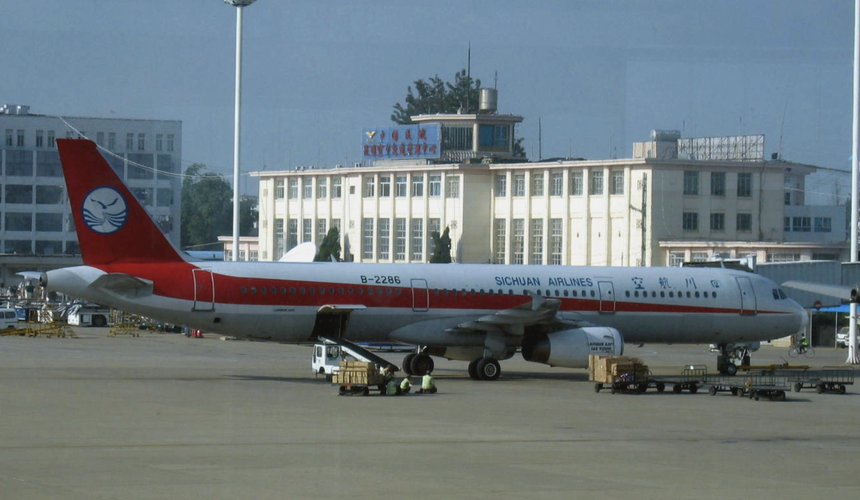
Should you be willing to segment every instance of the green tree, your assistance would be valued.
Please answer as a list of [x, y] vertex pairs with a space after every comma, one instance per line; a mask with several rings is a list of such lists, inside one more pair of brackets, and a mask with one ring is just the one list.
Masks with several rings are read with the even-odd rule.
[[[401, 125], [410, 124], [412, 116], [423, 114], [452, 114], [462, 109], [464, 113], [473, 114], [478, 112], [481, 83], [480, 79], [472, 79], [464, 69], [455, 74], [454, 83], [446, 82], [436, 75], [426, 80], [418, 80], [414, 81], [415, 93], [412, 86], [407, 86], [407, 95], [403, 104], [396, 103], [390, 119], [395, 123]], [[525, 158], [525, 150], [522, 144], [523, 138], [514, 138], [513, 155], [519, 158]]]
[[479, 97], [481, 82], [468, 76], [465, 69], [455, 73], [454, 83], [445, 82], [437, 75], [426, 80], [418, 80], [414, 82], [415, 94], [411, 85], [407, 89], [407, 95], [405, 99], [405, 104], [398, 103], [394, 105], [394, 111], [391, 116], [391, 120], [397, 124], [411, 124], [411, 117], [420, 114], [455, 113], [461, 109], [466, 113], [477, 113], [479, 105]]
[[[221, 247], [217, 236], [232, 235], [233, 190], [229, 183], [219, 174], [205, 171], [207, 167], [203, 164], [195, 163], [186, 170], [181, 193], [182, 205], [181, 219], [182, 231], [180, 240], [182, 248], [203, 248], [207, 245], [217, 248]], [[252, 199], [240, 200], [240, 235], [248, 236], [255, 233], [257, 216]]]
[[325, 262], [330, 261], [332, 256], [338, 261], [340, 261], [341, 246], [339, 240], [340, 237], [338, 227], [332, 226], [323, 240], [320, 244], [317, 253], [314, 258], [314, 261], [319, 262]]
[[440, 238], [439, 231], [432, 231], [430, 235], [434, 244], [434, 250], [429, 263], [452, 263], [451, 252], [451, 240], [449, 234], [449, 229], [447, 226]]

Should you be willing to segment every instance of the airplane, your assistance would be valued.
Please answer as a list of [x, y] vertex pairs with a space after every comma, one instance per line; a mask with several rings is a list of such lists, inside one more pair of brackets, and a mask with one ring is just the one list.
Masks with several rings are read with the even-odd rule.
[[771, 281], [754, 273], [721, 268], [550, 266], [527, 265], [262, 262], [189, 262], [173, 247], [90, 140], [58, 138], [57, 142], [84, 265], [45, 272], [41, 284], [67, 295], [168, 322], [234, 337], [311, 345], [320, 337], [346, 339], [353, 342], [397, 342], [419, 346], [402, 361], [406, 374], [421, 375], [434, 370], [433, 356], [469, 362], [468, 373], [475, 380], [496, 380], [501, 374], [499, 361], [511, 358], [518, 350], [527, 361], [572, 368], [588, 367], [588, 354], [622, 355], [625, 343], [666, 343], [715, 344], [719, 350], [718, 371], [732, 374], [763, 341], [795, 334], [806, 326], [807, 313]]

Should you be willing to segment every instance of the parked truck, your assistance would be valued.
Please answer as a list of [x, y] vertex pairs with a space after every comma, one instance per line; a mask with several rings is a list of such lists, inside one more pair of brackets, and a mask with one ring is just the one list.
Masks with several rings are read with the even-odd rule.
[[108, 326], [108, 320], [110, 317], [110, 309], [96, 304], [74, 304], [68, 309], [67, 321], [69, 325], [78, 326], [84, 326], [103, 327]]

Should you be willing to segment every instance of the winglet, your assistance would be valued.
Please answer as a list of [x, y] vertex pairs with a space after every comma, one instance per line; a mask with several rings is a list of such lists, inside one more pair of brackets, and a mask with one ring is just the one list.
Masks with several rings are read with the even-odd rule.
[[102, 265], [120, 262], [183, 262], [182, 258], [99, 152], [92, 141], [80, 139], [57, 139], [57, 143], [77, 234], [83, 260], [85, 265]]

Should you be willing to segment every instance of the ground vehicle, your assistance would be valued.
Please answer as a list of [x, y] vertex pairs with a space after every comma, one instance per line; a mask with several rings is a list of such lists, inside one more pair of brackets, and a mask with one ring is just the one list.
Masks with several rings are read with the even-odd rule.
[[312, 369], [316, 374], [324, 374], [329, 381], [339, 370], [340, 362], [347, 359], [346, 354], [339, 345], [327, 343], [315, 344], [313, 348]]
[[69, 325], [80, 326], [84, 326], [103, 327], [108, 325], [108, 319], [110, 316], [110, 308], [108, 308], [93, 304], [74, 304], [69, 309], [67, 320]]
[[361, 346], [343, 339], [332, 339], [324, 337], [319, 337], [322, 342], [314, 345], [312, 360], [312, 368], [315, 374], [324, 374], [329, 381], [338, 373], [343, 361], [355, 361], [374, 362], [383, 369], [389, 367], [395, 372], [400, 371], [397, 366]]
[[0, 329], [4, 330], [9, 329], [13, 329], [17, 328], [18, 324], [18, 319], [15, 310], [10, 308], [0, 309]]
[[[836, 334], [836, 347], [843, 348], [847, 348], [849, 344], [849, 327], [841, 327]], [[860, 345], [860, 341], [858, 341], [858, 345]]]

